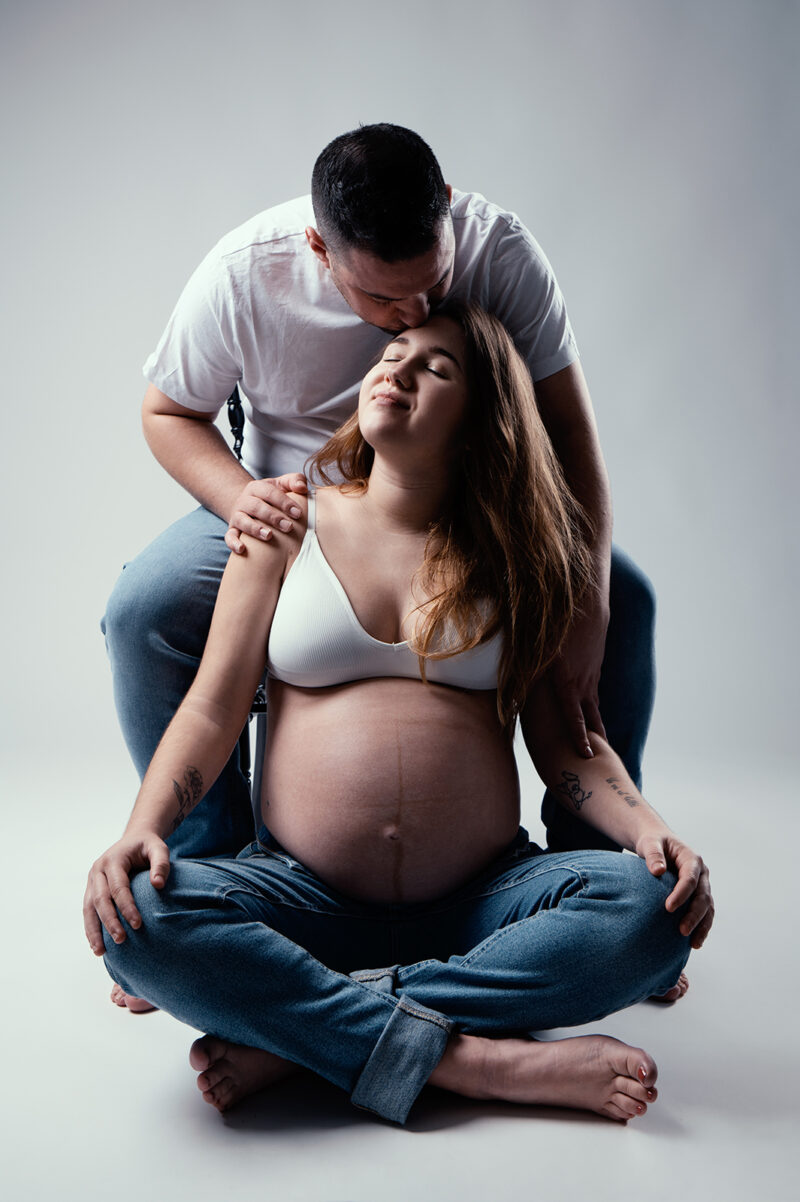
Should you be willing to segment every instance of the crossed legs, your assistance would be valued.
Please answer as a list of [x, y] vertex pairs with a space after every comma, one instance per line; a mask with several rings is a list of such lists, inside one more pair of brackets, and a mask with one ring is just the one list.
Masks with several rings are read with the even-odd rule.
[[295, 861], [252, 845], [235, 860], [177, 861], [162, 893], [155, 892], [144, 873], [133, 884], [144, 925], [119, 946], [109, 943], [106, 960], [112, 976], [126, 992], [140, 995], [209, 1035], [195, 1045], [191, 1055], [207, 1099], [222, 1108], [299, 1064], [346, 1089], [355, 1105], [402, 1123], [426, 1081], [469, 1096], [586, 1107], [620, 1120], [634, 1116], [654, 1099], [655, 1065], [646, 1053], [601, 1036], [533, 1043], [527, 1033], [589, 1022], [674, 985], [689, 954], [689, 941], [678, 933], [679, 917], [663, 909], [671, 883], [653, 878], [638, 858], [596, 851], [546, 855], [519, 845], [459, 893], [424, 907], [369, 907], [338, 896]]

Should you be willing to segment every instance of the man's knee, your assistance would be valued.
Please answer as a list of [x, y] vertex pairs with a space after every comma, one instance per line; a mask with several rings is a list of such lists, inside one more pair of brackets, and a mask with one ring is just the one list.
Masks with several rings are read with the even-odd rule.
[[613, 621], [618, 621], [625, 627], [630, 628], [631, 622], [643, 630], [651, 630], [655, 627], [656, 607], [656, 595], [652, 583], [648, 577], [629, 556], [615, 547], [612, 554], [610, 589], [610, 609]]
[[227, 554], [221, 535], [225, 524], [205, 511], [196, 511], [172, 526], [123, 568], [111, 594], [101, 625], [111, 656], [127, 648], [142, 648], [148, 641], [157, 645], [160, 641], [193, 656], [202, 652]]

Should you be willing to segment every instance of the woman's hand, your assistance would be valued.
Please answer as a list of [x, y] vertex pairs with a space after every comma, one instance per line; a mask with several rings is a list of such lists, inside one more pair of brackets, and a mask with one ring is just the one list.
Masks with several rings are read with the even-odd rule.
[[130, 890], [130, 876], [149, 865], [151, 883], [155, 888], [162, 889], [170, 872], [169, 851], [165, 842], [155, 832], [145, 831], [135, 834], [127, 833], [95, 862], [90, 870], [83, 905], [84, 927], [89, 944], [96, 955], [105, 954], [102, 926], [108, 931], [115, 943], [122, 943], [126, 937], [119, 915], [123, 917], [133, 929], [139, 929], [142, 920]]
[[667, 830], [662, 834], [657, 835], [651, 834], [643, 835], [636, 843], [635, 851], [645, 861], [650, 872], [655, 876], [660, 876], [669, 868], [677, 874], [677, 883], [665, 903], [668, 911], [675, 911], [691, 898], [690, 904], [680, 923], [680, 930], [683, 935], [691, 937], [691, 945], [695, 950], [702, 946], [710, 930], [714, 916], [714, 904], [711, 892], [708, 869], [701, 858], [671, 832]]
[[286, 494], [290, 492], [307, 493], [306, 477], [300, 473], [283, 475], [277, 479], [269, 478], [249, 481], [235, 502], [229, 520], [229, 527], [225, 536], [225, 541], [230, 550], [241, 555], [245, 549], [240, 537], [242, 533], [267, 541], [272, 537], [269, 526], [286, 531], [292, 530], [292, 519], [300, 518], [302, 514], [296, 503]]

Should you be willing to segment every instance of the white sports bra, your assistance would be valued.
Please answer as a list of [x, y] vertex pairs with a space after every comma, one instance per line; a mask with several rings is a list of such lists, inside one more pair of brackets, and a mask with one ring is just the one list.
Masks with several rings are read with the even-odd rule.
[[[406, 642], [386, 643], [373, 638], [360, 624], [343, 586], [322, 553], [315, 531], [315, 496], [308, 495], [308, 524], [301, 548], [284, 581], [274, 615], [269, 638], [267, 662], [270, 676], [301, 687], [324, 687], [367, 678], [398, 677], [421, 679], [418, 656]], [[499, 633], [477, 647], [442, 660], [427, 659], [426, 676], [431, 682], [475, 690], [496, 689], [503, 637]]]

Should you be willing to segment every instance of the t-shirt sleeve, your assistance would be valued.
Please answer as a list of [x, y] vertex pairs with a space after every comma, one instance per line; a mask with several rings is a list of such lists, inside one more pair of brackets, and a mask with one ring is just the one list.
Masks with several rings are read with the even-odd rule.
[[178, 404], [200, 412], [217, 413], [226, 401], [242, 374], [241, 355], [237, 353], [232, 287], [219, 253], [213, 250], [194, 272], [180, 296], [158, 345], [142, 367], [145, 378]]
[[569, 320], [564, 299], [548, 259], [529, 231], [517, 220], [508, 225], [494, 248], [490, 276], [491, 310], [503, 321], [528, 364], [534, 383], [568, 366], [580, 356]]

